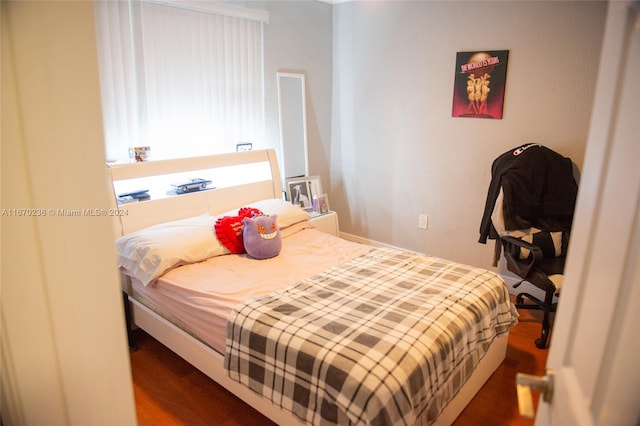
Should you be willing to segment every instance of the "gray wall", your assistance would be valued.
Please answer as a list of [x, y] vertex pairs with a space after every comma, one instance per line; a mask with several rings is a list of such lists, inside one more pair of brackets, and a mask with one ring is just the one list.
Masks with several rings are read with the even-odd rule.
[[[606, 11], [606, 3], [569, 1], [535, 2], [416, 2], [395, 1], [391, 2], [353, 2], [333, 5], [333, 127], [330, 158], [330, 207], [338, 212], [341, 231], [393, 245], [484, 267], [490, 267], [493, 245], [478, 244], [478, 231], [490, 179], [490, 166], [495, 157], [513, 147], [528, 142], [541, 143], [571, 158], [581, 167], [583, 160]], [[503, 120], [451, 117], [454, 72], [456, 52], [474, 50], [510, 50]], [[428, 230], [417, 229], [419, 213], [429, 216]]]
[[[541, 143], [569, 157], [582, 166], [607, 5], [599, 1], [535, 1], [505, 2], [483, 1], [357, 1], [331, 5], [313, 0], [292, 1], [240, 2], [249, 6], [270, 10], [270, 22], [265, 27], [265, 80], [266, 146], [279, 148], [276, 78], [277, 71], [298, 72], [306, 74], [310, 175], [320, 175], [332, 209], [339, 213], [341, 231], [380, 242], [489, 268], [494, 247], [477, 243], [478, 230], [490, 177], [490, 164], [496, 156], [526, 141]], [[454, 70], [456, 51], [485, 50], [510, 50], [503, 120], [451, 118]], [[429, 216], [429, 229], [425, 231], [417, 227], [420, 212]]]
[[310, 175], [320, 175], [324, 188], [329, 186], [329, 154], [331, 141], [332, 51], [332, 6], [318, 1], [270, 1], [264, 2], [252, 3], [252, 7], [260, 7], [268, 10], [270, 15], [269, 24], [264, 26], [265, 98], [265, 116], [266, 144], [279, 150], [280, 142], [277, 97], [276, 72], [292, 72], [305, 74], [306, 83], [307, 136], [308, 142]]

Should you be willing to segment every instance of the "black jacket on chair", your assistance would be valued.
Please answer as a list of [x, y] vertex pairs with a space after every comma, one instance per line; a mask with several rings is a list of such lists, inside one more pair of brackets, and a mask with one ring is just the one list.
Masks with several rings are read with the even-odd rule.
[[564, 157], [550, 149], [538, 144], [527, 144], [506, 152], [495, 159], [492, 165], [492, 176], [480, 228], [479, 242], [486, 243], [487, 239], [498, 239], [499, 237], [492, 224], [491, 217], [500, 188], [504, 191], [504, 216], [506, 230], [515, 230], [533, 227], [555, 231], [566, 231], [570, 229], [578, 190], [573, 174], [573, 164], [571, 159]]
[[[486, 243], [487, 238], [496, 240], [496, 250], [494, 254], [494, 266], [496, 266], [503, 247], [507, 268], [522, 280], [512, 287], [516, 288], [526, 280], [545, 294], [543, 298], [523, 291], [516, 295], [516, 308], [543, 310], [541, 337], [534, 341], [538, 349], [547, 347], [551, 326], [550, 316], [556, 311], [556, 298], [561, 288], [564, 265], [578, 189], [571, 160], [543, 146], [536, 144], [527, 144], [500, 155], [492, 164], [492, 177], [480, 229], [480, 243]], [[499, 228], [494, 227], [493, 219]], [[501, 198], [502, 204], [496, 204]], [[501, 189], [503, 197], [499, 197]]]

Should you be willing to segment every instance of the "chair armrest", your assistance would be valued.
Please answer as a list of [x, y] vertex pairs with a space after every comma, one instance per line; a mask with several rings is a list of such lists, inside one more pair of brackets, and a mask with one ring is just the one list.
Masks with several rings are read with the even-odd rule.
[[525, 248], [532, 251], [534, 259], [539, 260], [543, 258], [542, 250], [536, 245], [520, 239], [520, 238], [511, 237], [507, 235], [499, 238], [505, 242], [519, 248]]
[[[534, 265], [543, 259], [543, 254], [541, 249], [535, 245], [522, 240], [521, 239], [508, 236], [500, 236], [503, 245], [505, 258], [507, 261], [507, 268], [522, 278], [526, 278]], [[525, 259], [520, 259], [520, 252], [522, 248], [530, 250], [530, 255]]]

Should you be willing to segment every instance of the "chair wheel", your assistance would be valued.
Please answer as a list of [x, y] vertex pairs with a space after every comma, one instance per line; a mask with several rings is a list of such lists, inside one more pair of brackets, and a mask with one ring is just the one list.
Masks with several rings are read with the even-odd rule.
[[546, 342], [542, 339], [540, 338], [535, 340], [535, 346], [540, 349], [545, 349], [546, 347]]

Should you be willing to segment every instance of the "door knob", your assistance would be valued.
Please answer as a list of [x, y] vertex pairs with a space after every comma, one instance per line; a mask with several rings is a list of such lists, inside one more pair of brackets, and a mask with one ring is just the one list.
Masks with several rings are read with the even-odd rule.
[[542, 393], [543, 399], [546, 402], [550, 402], [553, 395], [553, 371], [548, 369], [547, 370], [544, 376], [537, 376], [521, 373], [517, 373], [516, 380], [518, 403], [520, 415], [526, 418], [533, 419], [535, 414], [533, 406], [533, 400], [531, 391], [534, 390]]

